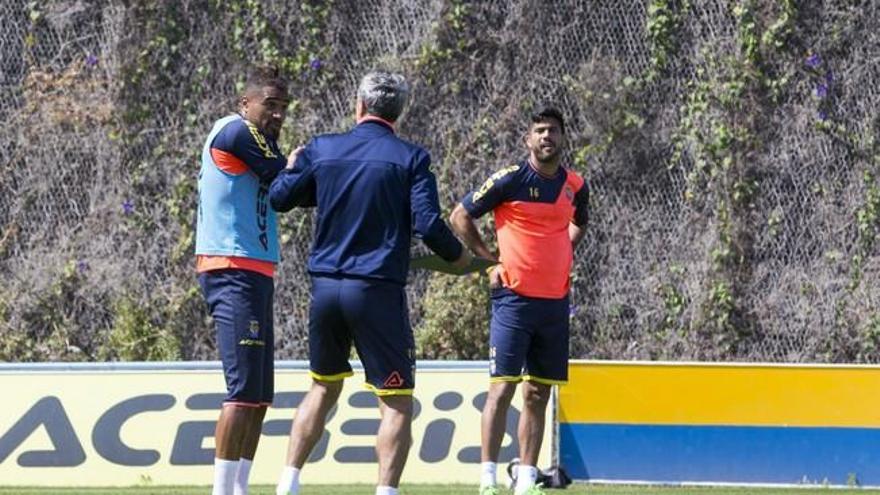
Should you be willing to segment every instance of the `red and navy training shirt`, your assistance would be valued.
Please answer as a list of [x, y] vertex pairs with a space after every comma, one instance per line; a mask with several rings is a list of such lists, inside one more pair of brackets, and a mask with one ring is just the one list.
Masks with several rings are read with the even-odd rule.
[[569, 224], [583, 226], [587, 223], [588, 205], [588, 188], [583, 178], [572, 170], [561, 166], [553, 177], [544, 176], [526, 161], [501, 169], [488, 178], [479, 189], [467, 195], [461, 202], [471, 217], [478, 218], [490, 211], [494, 213], [504, 285], [518, 294], [529, 297], [555, 299], [565, 297], [569, 289], [570, 272], [573, 260], [573, 250], [568, 230]]

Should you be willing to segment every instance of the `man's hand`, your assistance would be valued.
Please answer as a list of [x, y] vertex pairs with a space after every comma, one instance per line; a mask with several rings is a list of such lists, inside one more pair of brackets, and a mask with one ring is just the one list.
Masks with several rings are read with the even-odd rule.
[[490, 288], [494, 289], [502, 287], [503, 283], [501, 273], [501, 265], [499, 264], [490, 268], [488, 272], [489, 278], [489, 282]]
[[465, 246], [462, 250], [460, 257], [452, 263], [455, 268], [464, 270], [466, 268], [470, 265], [473, 258], [469, 250]]
[[305, 147], [303, 146], [298, 146], [289, 154], [287, 160], [287, 164], [285, 168], [287, 170], [293, 170], [296, 160]]

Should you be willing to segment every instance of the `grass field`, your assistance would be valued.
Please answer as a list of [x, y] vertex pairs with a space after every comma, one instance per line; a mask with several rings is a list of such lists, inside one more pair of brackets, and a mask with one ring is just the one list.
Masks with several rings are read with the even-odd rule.
[[[603, 486], [578, 484], [571, 486], [564, 490], [547, 490], [547, 494], [562, 495], [759, 495], [880, 495], [880, 490], [853, 489], [805, 488], [727, 488], [705, 487], [659, 487], [637, 486]], [[126, 488], [22, 488], [0, 488], [0, 495], [204, 495], [210, 493], [210, 487], [148, 487]], [[474, 485], [402, 485], [400, 495], [477, 495], [477, 487]], [[302, 487], [301, 495], [372, 495], [375, 487], [366, 485], [325, 485]], [[257, 486], [251, 488], [251, 495], [274, 495], [274, 486]], [[512, 494], [511, 491], [501, 493]]]

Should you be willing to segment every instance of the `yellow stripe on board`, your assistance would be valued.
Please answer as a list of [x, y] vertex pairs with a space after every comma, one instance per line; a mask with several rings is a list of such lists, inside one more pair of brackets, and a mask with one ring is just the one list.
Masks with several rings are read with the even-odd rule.
[[633, 424], [723, 425], [857, 427], [880, 427], [880, 367], [873, 366], [749, 365], [646, 363], [571, 362], [569, 373], [569, 385], [560, 388], [560, 421], [576, 423]]

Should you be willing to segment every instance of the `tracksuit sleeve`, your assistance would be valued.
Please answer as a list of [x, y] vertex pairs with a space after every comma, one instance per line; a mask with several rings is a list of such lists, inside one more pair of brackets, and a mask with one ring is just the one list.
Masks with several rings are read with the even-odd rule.
[[415, 237], [419, 238], [434, 252], [446, 261], [454, 261], [461, 256], [463, 247], [443, 220], [440, 209], [435, 175], [430, 171], [430, 156], [426, 153], [417, 154], [415, 167], [411, 173], [411, 210]]
[[269, 195], [270, 204], [275, 211], [284, 212], [296, 207], [316, 207], [316, 193], [317, 187], [314, 175], [314, 168], [311, 158], [311, 142], [299, 155], [292, 169], [285, 169], [280, 172], [270, 186]]

